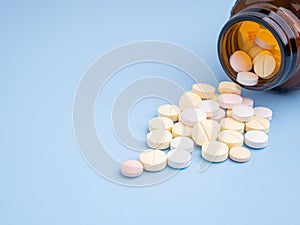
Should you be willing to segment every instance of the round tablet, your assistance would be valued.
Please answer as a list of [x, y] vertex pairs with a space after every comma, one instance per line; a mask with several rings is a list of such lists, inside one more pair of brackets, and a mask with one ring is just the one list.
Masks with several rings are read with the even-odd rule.
[[250, 72], [239, 72], [237, 75], [237, 82], [243, 85], [248, 86], [255, 86], [258, 82], [259, 77], [254, 73]]
[[165, 153], [163, 151], [159, 150], [149, 150], [140, 153], [140, 162], [143, 164], [144, 170], [149, 171], [159, 171], [165, 168], [167, 164], [167, 157]]
[[246, 162], [250, 160], [251, 154], [251, 153], [247, 148], [243, 147], [232, 147], [229, 152], [229, 156], [233, 161], [238, 162]]
[[246, 97], [242, 97], [243, 99], [242, 104], [249, 105], [247, 106], [253, 107], [254, 105], [254, 100], [252, 98]]
[[219, 94], [218, 101], [219, 103], [222, 108], [227, 109], [232, 109], [232, 107], [236, 105], [241, 104], [243, 100], [241, 96], [234, 94], [221, 94], [220, 96]]
[[245, 124], [245, 129], [246, 131], [255, 130], [259, 130], [264, 132], [267, 133], [269, 132], [270, 124], [270, 122], [266, 119], [262, 117], [258, 117], [254, 116], [251, 120], [246, 123]]
[[215, 101], [211, 100], [202, 100], [204, 101], [200, 102], [198, 108], [204, 110], [202, 111], [206, 112], [207, 116], [210, 117], [215, 116], [218, 111], [219, 107], [219, 103]]
[[175, 122], [176, 121], [178, 121], [179, 115], [181, 112], [180, 108], [178, 106], [169, 104], [167, 104], [160, 106], [158, 109], [158, 116], [161, 117], [165, 117], [169, 118]]
[[261, 47], [265, 49], [271, 50], [274, 49], [277, 44], [278, 44], [276, 40], [270, 31], [265, 30], [261, 30], [256, 36], [255, 41], [256, 44]]
[[220, 126], [218, 122], [213, 120], [204, 120], [199, 123], [196, 124], [192, 130], [192, 138], [196, 144], [202, 146], [205, 142], [210, 141], [214, 141], [217, 139], [219, 131], [220, 131]]
[[266, 107], [258, 106], [260, 107], [255, 107], [254, 110], [254, 115], [258, 117], [262, 117], [270, 121], [272, 120], [272, 110]]
[[244, 131], [244, 123], [242, 122], [237, 121], [231, 118], [224, 118], [224, 119], [220, 121], [221, 129], [222, 130], [232, 130], [236, 131], [240, 133], [243, 133]]
[[206, 119], [207, 118], [207, 114], [202, 110], [197, 108], [187, 108], [181, 113], [180, 117], [181, 121], [184, 125], [192, 127], [197, 123], [201, 121]]
[[277, 66], [277, 65], [276, 61], [272, 55], [259, 55], [255, 61], [254, 64], [254, 71], [260, 78], [264, 79], [268, 79], [272, 77], [272, 76], [276, 74], [274, 73]]
[[245, 21], [241, 24], [240, 29], [241, 30], [247, 31], [248, 35], [251, 36], [256, 35], [260, 30], [260, 25], [258, 23], [251, 21]]
[[149, 122], [149, 129], [150, 131], [155, 130], [167, 130], [171, 131], [173, 126], [173, 120], [169, 119], [171, 118], [163, 117], [154, 117], [156, 118], [152, 118]]
[[179, 106], [181, 110], [184, 110], [188, 108], [198, 107], [199, 104], [202, 100], [200, 96], [192, 92], [185, 92], [181, 97], [179, 100]]
[[245, 52], [240, 50], [233, 53], [230, 58], [230, 64], [234, 71], [237, 72], [246, 72], [251, 70], [252, 68], [252, 60], [248, 54]]
[[189, 152], [180, 150], [172, 150], [167, 153], [167, 160], [168, 166], [169, 166], [176, 169], [180, 169], [185, 168], [189, 166], [191, 162], [191, 155]]
[[242, 134], [236, 131], [230, 130], [224, 130], [220, 132], [218, 136], [218, 140], [226, 144], [229, 148], [234, 147], [239, 147], [243, 145], [243, 142], [244, 138]]
[[193, 152], [194, 148], [194, 143], [192, 139], [187, 137], [177, 137], [175, 138], [171, 141], [170, 148], [171, 149], [184, 150], [189, 152], [189, 153]]
[[172, 135], [169, 131], [165, 130], [151, 130], [147, 135], [147, 144], [150, 148], [157, 149], [166, 149], [170, 147], [170, 143], [172, 139]]
[[223, 81], [219, 83], [218, 91], [222, 94], [232, 94], [241, 95], [241, 86], [233, 82], [227, 81]]
[[191, 137], [192, 127], [186, 126], [184, 125], [180, 122], [176, 123], [175, 123], [172, 129], [172, 133], [174, 138], [177, 137], [181, 136], [186, 137]]
[[124, 176], [129, 177], [137, 177], [141, 175], [143, 171], [143, 166], [139, 161], [135, 160], [128, 160], [124, 162], [123, 162], [121, 166], [121, 172]]
[[232, 118], [238, 121], [243, 122], [247, 122], [251, 120], [254, 115], [254, 111], [253, 108], [247, 105], [243, 104], [238, 104], [240, 105], [235, 105], [232, 109]]
[[265, 133], [261, 131], [253, 130], [249, 131], [245, 134], [245, 144], [250, 147], [256, 149], [263, 148], [267, 146], [268, 144], [268, 135]]
[[228, 151], [229, 149], [227, 145], [221, 142], [217, 141], [209, 141], [211, 142], [206, 142], [202, 147], [202, 152], [201, 150], [202, 157], [206, 160], [210, 162], [220, 162], [225, 161], [228, 157]]
[[226, 113], [224, 109], [219, 108], [215, 114], [216, 115], [211, 116], [213, 117], [208, 117], [208, 119], [211, 119], [216, 121], [219, 122], [226, 117]]
[[198, 95], [203, 99], [210, 99], [214, 97], [215, 91], [215, 87], [212, 86], [208, 84], [202, 83], [197, 83], [192, 86], [192, 92]]

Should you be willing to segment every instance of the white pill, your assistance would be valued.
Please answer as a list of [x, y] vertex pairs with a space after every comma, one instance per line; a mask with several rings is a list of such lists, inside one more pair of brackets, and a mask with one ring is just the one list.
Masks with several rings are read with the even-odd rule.
[[192, 130], [192, 138], [196, 144], [202, 146], [205, 142], [210, 141], [214, 141], [217, 139], [219, 131], [220, 131], [220, 125], [217, 121], [211, 120], [204, 120], [196, 124]]
[[277, 44], [278, 44], [276, 40], [270, 31], [265, 30], [261, 30], [256, 36], [255, 41], [256, 44], [265, 49], [271, 50], [275, 48]]
[[167, 164], [167, 156], [163, 151], [159, 150], [150, 150], [140, 153], [140, 162], [143, 164], [144, 170], [149, 171], [159, 171], [165, 168]]
[[181, 169], [185, 168], [189, 166], [191, 162], [191, 155], [190, 153], [186, 151], [178, 150], [175, 149], [170, 151], [167, 154], [167, 160], [168, 166], [169, 166], [176, 169]]
[[207, 118], [207, 114], [202, 110], [197, 108], [187, 108], [181, 113], [180, 117], [181, 121], [184, 125], [192, 127], [197, 123], [201, 121], [206, 119]]
[[236, 131], [240, 133], [243, 133], [244, 131], [244, 123], [242, 122], [237, 121], [231, 118], [224, 118], [224, 119], [220, 121], [221, 129], [222, 130], [232, 130]]
[[252, 98], [246, 97], [242, 97], [243, 99], [242, 104], [248, 105], [252, 107], [254, 106], [254, 100]]
[[194, 93], [190, 92], [185, 92], [181, 97], [179, 100], [179, 106], [181, 110], [185, 110], [185, 109], [194, 107], [196, 108], [202, 100], [200, 96]]
[[208, 84], [202, 83], [197, 83], [192, 86], [192, 92], [198, 95], [203, 99], [210, 99], [214, 97], [215, 91], [215, 87], [212, 86]]
[[232, 147], [229, 152], [229, 156], [233, 161], [238, 162], [244, 162], [249, 161], [251, 157], [251, 153], [247, 148], [243, 147]]
[[172, 139], [172, 135], [169, 131], [165, 130], [151, 130], [147, 135], [147, 144], [150, 148], [157, 149], [166, 149], [170, 147], [170, 143]]
[[206, 113], [208, 117], [212, 117], [217, 114], [219, 107], [219, 103], [215, 101], [211, 100], [202, 100], [204, 101], [200, 102], [198, 107], [205, 112], [206, 112]]
[[259, 55], [255, 60], [254, 65], [254, 71], [260, 78], [264, 79], [268, 79], [275, 75], [275, 73], [274, 73], [277, 66], [277, 65], [276, 61], [272, 55], [268, 55], [264, 54], [263, 55]]
[[211, 142], [206, 142], [202, 147], [202, 151], [201, 153], [203, 158], [208, 161], [211, 162], [220, 162], [225, 161], [228, 157], [228, 153], [229, 149], [227, 145], [221, 142], [217, 141], [209, 141]]
[[218, 136], [218, 140], [228, 145], [229, 148], [234, 147], [239, 147], [243, 145], [243, 142], [244, 138], [242, 134], [236, 131], [230, 130], [224, 130], [220, 132]]
[[208, 119], [211, 119], [216, 121], [219, 122], [226, 117], [226, 113], [224, 109], [219, 108], [216, 113], [216, 114], [211, 117], [208, 117]]
[[272, 117], [273, 113], [271, 109], [266, 107], [258, 106], [260, 107], [255, 107], [254, 110], [254, 115], [258, 117], [262, 117], [270, 121], [272, 120]]
[[178, 121], [179, 116], [181, 112], [180, 108], [179, 107], [175, 105], [166, 104], [161, 106], [158, 109], [158, 116], [161, 117], [165, 117], [169, 118], [175, 122], [176, 121]]
[[194, 148], [194, 143], [192, 139], [187, 137], [177, 137], [172, 140], [170, 145], [170, 149], [174, 149], [188, 151], [189, 153], [193, 152]]
[[230, 64], [234, 71], [239, 72], [243, 72], [250, 71], [252, 68], [252, 60], [248, 54], [246, 52], [242, 51], [237, 51], [233, 53], [230, 58]]
[[169, 119], [171, 118], [163, 117], [154, 117], [156, 118], [152, 118], [149, 122], [149, 129], [150, 131], [155, 130], [167, 130], [171, 131], [173, 126], [173, 120]]
[[232, 118], [238, 121], [243, 122], [247, 122], [251, 120], [253, 118], [254, 114], [254, 109], [250, 106], [243, 104], [238, 104], [240, 105], [235, 105], [232, 109]]
[[241, 90], [242, 92], [241, 86], [233, 82], [227, 81], [223, 81], [219, 83], [218, 91], [222, 94], [232, 94], [241, 95]]
[[250, 72], [239, 72], [237, 75], [237, 82], [243, 85], [248, 86], [255, 86], [258, 82], [259, 77], [254, 73]]
[[270, 122], [266, 119], [262, 117], [258, 117], [254, 116], [251, 120], [246, 123], [245, 124], [245, 129], [246, 131], [255, 130], [259, 130], [264, 132], [267, 133], [269, 132], [270, 124]]
[[222, 108], [227, 109], [232, 109], [233, 106], [237, 105], [242, 103], [243, 99], [241, 96], [234, 94], [221, 94], [220, 96], [219, 94], [218, 101], [219, 103]]
[[267, 146], [268, 144], [268, 135], [265, 133], [261, 131], [253, 130], [249, 131], [245, 134], [245, 144], [250, 147], [256, 149], [263, 148]]

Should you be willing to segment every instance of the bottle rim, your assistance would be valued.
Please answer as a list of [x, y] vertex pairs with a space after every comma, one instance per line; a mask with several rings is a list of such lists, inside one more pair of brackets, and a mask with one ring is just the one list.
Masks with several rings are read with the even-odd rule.
[[[243, 88], [251, 90], [268, 90], [279, 86], [289, 79], [295, 67], [297, 58], [293, 55], [296, 48], [291, 50], [289, 43], [290, 39], [286, 33], [287, 31], [283, 30], [282, 26], [288, 26], [281, 18], [281, 17], [274, 12], [266, 9], [251, 8], [240, 12], [234, 16], [225, 24], [220, 33], [218, 41], [218, 56], [222, 66], [224, 70], [231, 80], [236, 81], [236, 75], [230, 73], [230, 71], [226, 68], [224, 60], [227, 60], [222, 57], [221, 52], [222, 46], [227, 44], [224, 39], [225, 35], [229, 32], [230, 28], [236, 24], [245, 21], [252, 21], [262, 25], [270, 31], [273, 35], [278, 43], [280, 49], [281, 59], [281, 63], [279, 69], [273, 78], [268, 82], [264, 83], [260, 85], [252, 86], [247, 86], [240, 84]], [[281, 20], [281, 25], [277, 22]], [[293, 44], [296, 46], [296, 43]]]

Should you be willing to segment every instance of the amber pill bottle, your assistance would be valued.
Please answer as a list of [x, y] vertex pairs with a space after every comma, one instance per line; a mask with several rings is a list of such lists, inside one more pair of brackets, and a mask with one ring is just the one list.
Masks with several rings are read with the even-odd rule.
[[238, 30], [245, 21], [255, 22], [265, 29], [271, 32], [278, 44], [278, 66], [272, 78], [266, 79], [260, 79], [258, 83], [254, 86], [242, 86], [248, 89], [255, 90], [262, 90], [277, 89], [283, 91], [289, 91], [295, 89], [300, 89], [300, 6], [300, 0], [238, 0], [232, 10], [230, 19], [224, 26], [220, 33], [218, 44], [218, 53], [221, 64], [226, 73], [232, 80], [236, 82], [237, 74], [230, 65], [230, 57], [235, 51], [239, 50]]

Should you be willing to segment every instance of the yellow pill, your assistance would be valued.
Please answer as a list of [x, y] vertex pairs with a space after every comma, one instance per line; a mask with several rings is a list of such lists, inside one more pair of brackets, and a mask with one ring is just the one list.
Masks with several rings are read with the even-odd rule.
[[262, 117], [253, 117], [249, 122], [245, 123], [245, 129], [247, 132], [251, 130], [257, 130], [265, 132], [263, 133], [268, 133], [269, 131], [270, 126], [270, 122], [266, 119]]

